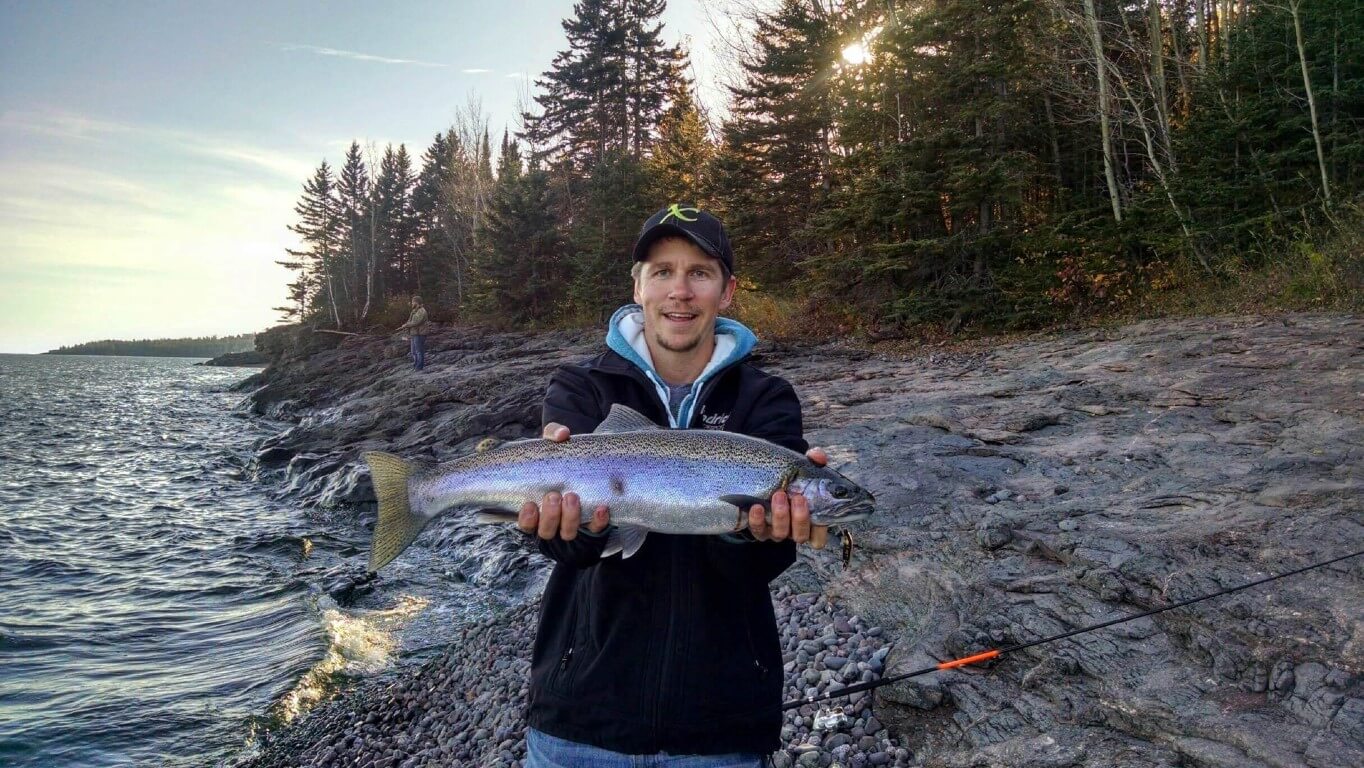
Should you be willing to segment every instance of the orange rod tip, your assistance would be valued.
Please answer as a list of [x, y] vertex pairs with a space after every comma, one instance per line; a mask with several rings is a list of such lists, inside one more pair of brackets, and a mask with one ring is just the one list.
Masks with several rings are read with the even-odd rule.
[[941, 670], [951, 669], [984, 661], [994, 658], [1000, 655], [1000, 650], [990, 650], [981, 653], [966, 657], [940, 663], [937, 668]]

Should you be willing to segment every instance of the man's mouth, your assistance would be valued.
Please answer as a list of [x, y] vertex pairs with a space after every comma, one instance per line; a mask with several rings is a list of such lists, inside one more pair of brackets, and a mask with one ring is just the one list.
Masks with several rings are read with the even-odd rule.
[[665, 312], [662, 316], [671, 323], [680, 324], [688, 324], [695, 319], [698, 315], [694, 313], [676, 312]]

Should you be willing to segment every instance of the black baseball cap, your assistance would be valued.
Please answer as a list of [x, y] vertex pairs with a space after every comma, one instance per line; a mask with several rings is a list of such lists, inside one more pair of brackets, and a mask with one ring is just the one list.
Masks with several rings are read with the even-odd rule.
[[650, 246], [658, 240], [668, 236], [681, 236], [690, 240], [708, 255], [719, 260], [728, 274], [734, 274], [733, 255], [728, 235], [721, 221], [713, 215], [694, 206], [686, 206], [674, 203], [660, 210], [648, 219], [642, 227], [633, 251], [633, 260], [638, 262], [647, 260]]

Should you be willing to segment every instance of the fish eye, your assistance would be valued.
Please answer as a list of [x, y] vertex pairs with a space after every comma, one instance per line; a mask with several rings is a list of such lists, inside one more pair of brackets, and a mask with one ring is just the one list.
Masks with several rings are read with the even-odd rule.
[[837, 499], [841, 499], [848, 498], [850, 494], [850, 490], [846, 485], [840, 484], [834, 484], [830, 491], [832, 496]]

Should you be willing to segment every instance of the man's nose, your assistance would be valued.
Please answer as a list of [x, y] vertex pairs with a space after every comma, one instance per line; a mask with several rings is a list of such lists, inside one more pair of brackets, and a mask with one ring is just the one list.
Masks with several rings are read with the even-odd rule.
[[693, 295], [693, 291], [689, 281], [684, 274], [672, 280], [670, 285], [669, 298], [688, 298]]

